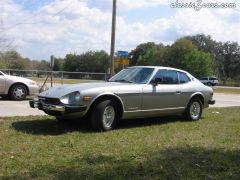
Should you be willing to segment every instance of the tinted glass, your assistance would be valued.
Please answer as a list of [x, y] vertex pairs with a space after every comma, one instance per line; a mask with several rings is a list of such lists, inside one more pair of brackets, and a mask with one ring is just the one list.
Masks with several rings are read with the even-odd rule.
[[217, 78], [209, 78], [209, 80], [217, 80]]
[[200, 78], [200, 80], [208, 80], [208, 78]]
[[153, 80], [157, 79], [155, 78], [160, 78], [162, 80], [161, 84], [178, 84], [178, 76], [176, 71], [170, 70], [159, 70], [155, 76], [154, 76]]
[[181, 84], [184, 83], [190, 82], [191, 81], [189, 77], [184, 73], [182, 72], [178, 72], [179, 76], [179, 80]]
[[138, 83], [142, 84], [147, 83], [151, 76], [154, 70], [153, 68], [128, 68], [121, 71], [110, 79], [109, 81], [112, 82], [127, 82]]

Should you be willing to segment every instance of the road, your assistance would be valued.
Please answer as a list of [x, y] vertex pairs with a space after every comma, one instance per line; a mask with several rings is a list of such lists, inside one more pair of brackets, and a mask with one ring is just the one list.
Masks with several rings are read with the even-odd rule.
[[210, 107], [225, 107], [240, 106], [240, 94], [229, 94], [219, 93], [215, 93], [214, 96], [215, 101], [216, 99], [216, 104]]
[[12, 101], [4, 100], [0, 99], [0, 117], [4, 117], [19, 116], [39, 115], [43, 115], [45, 114], [41, 111], [37, 109], [33, 109], [29, 107], [29, 103], [28, 100], [22, 101]]
[[[44, 115], [46, 114], [37, 109], [34, 109], [30, 108], [27, 100], [25, 101], [9, 101], [0, 99], [0, 117], [19, 116], [39, 115]], [[240, 94], [225, 94], [215, 93], [214, 96], [215, 101], [216, 99], [216, 104], [210, 107], [223, 107], [240, 106]]]

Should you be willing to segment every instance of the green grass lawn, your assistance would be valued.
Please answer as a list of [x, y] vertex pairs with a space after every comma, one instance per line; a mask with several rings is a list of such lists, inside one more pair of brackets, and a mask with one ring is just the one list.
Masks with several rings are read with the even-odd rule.
[[225, 88], [217, 87], [219, 88], [214, 88], [214, 92], [216, 93], [220, 93], [235, 94], [240, 94], [240, 89], [229, 88]]
[[148, 179], [240, 179], [240, 107], [236, 108], [212, 108], [205, 111], [201, 120], [197, 122], [184, 121], [177, 117], [169, 117], [153, 119], [131, 120], [121, 122], [118, 129], [108, 132], [101, 133], [92, 131], [86, 123], [75, 122], [60, 124], [55, 120], [48, 116], [37, 116], [6, 118], [0, 118], [0, 179]]

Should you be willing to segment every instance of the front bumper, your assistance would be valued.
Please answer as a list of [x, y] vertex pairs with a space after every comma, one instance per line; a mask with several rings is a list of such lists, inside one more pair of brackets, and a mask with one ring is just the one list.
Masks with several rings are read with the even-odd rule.
[[87, 108], [87, 106], [83, 106], [67, 105], [58, 105], [46, 104], [42, 102], [36, 100], [32, 100], [28, 102], [30, 103], [29, 104], [31, 108], [38, 108], [40, 110], [52, 111], [65, 113], [69, 113], [82, 112], [86, 110]]
[[217, 102], [214, 100], [210, 100], [209, 99], [208, 104], [213, 105]]
[[29, 90], [29, 94], [30, 96], [34, 95], [38, 95], [39, 93], [40, 87], [37, 85], [30, 85], [28, 86]]

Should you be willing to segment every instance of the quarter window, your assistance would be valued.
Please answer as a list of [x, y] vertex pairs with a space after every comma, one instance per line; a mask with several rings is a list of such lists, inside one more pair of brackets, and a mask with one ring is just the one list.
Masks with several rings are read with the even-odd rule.
[[170, 70], [159, 70], [156, 74], [153, 79], [153, 82], [156, 78], [160, 78], [161, 80], [161, 84], [178, 84], [178, 76], [176, 71]]
[[179, 76], [179, 80], [181, 84], [186, 83], [191, 81], [189, 77], [184, 73], [182, 72], [178, 72]]

